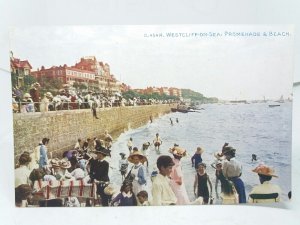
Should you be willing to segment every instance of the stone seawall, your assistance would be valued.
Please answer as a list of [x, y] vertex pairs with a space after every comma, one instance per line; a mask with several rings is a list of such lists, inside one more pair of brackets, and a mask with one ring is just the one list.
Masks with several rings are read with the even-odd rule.
[[52, 152], [53, 157], [59, 156], [60, 158], [62, 152], [73, 148], [78, 138], [83, 139], [97, 137], [101, 138], [106, 129], [115, 139], [123, 132], [127, 130], [139, 127], [149, 122], [150, 115], [154, 118], [170, 112], [172, 106], [168, 105], [148, 105], [146, 106], [124, 107], [97, 109], [97, 115], [99, 119], [93, 118], [91, 110], [89, 109], [62, 111], [49, 112], [45, 113], [16, 113], [13, 115], [15, 160], [23, 151], [32, 151], [43, 138], [46, 137], [51, 138], [48, 147], [48, 153]]

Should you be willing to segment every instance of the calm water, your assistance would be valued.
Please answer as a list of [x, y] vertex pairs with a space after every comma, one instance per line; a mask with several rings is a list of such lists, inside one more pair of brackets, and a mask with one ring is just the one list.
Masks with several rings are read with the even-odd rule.
[[[121, 185], [121, 178], [118, 169], [119, 152], [125, 152], [128, 157], [127, 141], [132, 136], [134, 145], [140, 149], [143, 143], [148, 141], [152, 143], [156, 133], [159, 133], [163, 141], [161, 148], [161, 154], [168, 154], [168, 149], [176, 143], [187, 150], [189, 155], [181, 160], [184, 176], [184, 180], [190, 199], [194, 200], [193, 187], [195, 172], [191, 165], [190, 159], [198, 146], [204, 147], [205, 151], [202, 157], [207, 166], [207, 173], [209, 174], [214, 186], [214, 170], [210, 165], [214, 160], [213, 152], [220, 151], [225, 142], [229, 142], [229, 144], [237, 149], [236, 158], [242, 162], [243, 166], [243, 173], [242, 178], [245, 184], [247, 197], [253, 186], [259, 183], [258, 176], [251, 171], [259, 162], [263, 162], [268, 165], [274, 167], [279, 178], [273, 178], [271, 182], [279, 184], [282, 189], [282, 200], [287, 200], [287, 194], [291, 189], [291, 151], [292, 103], [284, 103], [279, 107], [269, 108], [267, 104], [253, 104], [219, 105], [214, 104], [201, 106], [205, 108], [198, 113], [171, 113], [155, 119], [152, 124], [148, 124], [142, 127], [123, 133], [113, 145], [112, 152], [110, 176], [112, 181]], [[152, 171], [156, 160], [159, 155], [155, 152], [153, 144], [148, 150], [149, 170], [149, 175]], [[251, 163], [251, 156], [253, 153], [257, 155], [259, 161]], [[174, 125], [169, 124], [172, 117]], [[174, 122], [177, 117], [179, 119], [179, 123]], [[150, 179], [148, 184], [152, 185]]]

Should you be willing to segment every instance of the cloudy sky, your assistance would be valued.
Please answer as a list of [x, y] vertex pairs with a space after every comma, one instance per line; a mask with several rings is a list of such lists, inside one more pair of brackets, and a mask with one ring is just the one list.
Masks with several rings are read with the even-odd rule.
[[[29, 60], [34, 70], [43, 65], [47, 68], [65, 64], [72, 66], [84, 56], [96, 56], [98, 61], [102, 61], [110, 65], [112, 74], [119, 80], [135, 88], [144, 88], [148, 86], [162, 86], [184, 88], [188, 88], [201, 93], [208, 97], [216, 97], [222, 99], [263, 99], [263, 97], [277, 99], [282, 95], [287, 98], [292, 92], [294, 57], [293, 47], [294, 43], [293, 26], [230, 26], [186, 25], [176, 26], [90, 26], [46, 27], [24, 27], [12, 28], [10, 34], [10, 47], [16, 58]], [[246, 36], [242, 37], [230, 36], [227, 32], [259, 32], [261, 36], [252, 37]], [[289, 32], [289, 36], [270, 36], [268, 31], [281, 32]], [[187, 35], [184, 37], [168, 37], [167, 33]], [[221, 36], [202, 36], [211, 32]], [[164, 37], [150, 37], [151, 34], [162, 35]], [[267, 36], [262, 36], [263, 32], [267, 32]]]

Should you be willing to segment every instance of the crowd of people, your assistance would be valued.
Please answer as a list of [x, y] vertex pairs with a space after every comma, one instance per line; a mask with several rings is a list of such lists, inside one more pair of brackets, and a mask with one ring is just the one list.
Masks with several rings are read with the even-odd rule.
[[174, 103], [174, 100], [143, 99], [139, 98], [132, 98], [126, 99], [119, 93], [110, 94], [97, 92], [89, 90], [84, 92], [78, 91], [66, 85], [65, 88], [59, 90], [55, 96], [52, 92], [47, 92], [42, 96], [40, 93], [41, 85], [37, 82], [32, 84], [29, 92], [23, 93], [19, 88], [15, 87], [13, 88], [12, 99], [12, 108], [14, 113], [42, 112], [61, 110], [84, 109], [89, 109], [93, 110], [94, 115], [96, 118], [95, 112], [97, 108], [113, 107], [118, 106], [135, 106], [142, 105], [163, 104], [167, 104]]
[[[47, 146], [50, 140], [46, 136], [32, 152], [23, 152], [20, 156], [15, 171], [15, 180], [16, 206], [21, 207], [32, 206], [71, 206], [75, 207], [90, 206], [138, 206], [183, 205], [216, 204], [213, 194], [218, 199], [218, 203], [226, 204], [280, 202], [281, 188], [270, 182], [272, 178], [277, 176], [271, 167], [261, 164], [252, 170], [258, 174], [259, 185], [255, 185], [247, 198], [242, 177], [242, 165], [236, 157], [236, 150], [226, 142], [221, 150], [214, 154], [215, 160], [211, 165], [215, 172], [215, 178], [211, 178], [206, 171], [207, 165], [202, 158], [204, 151], [203, 147], [197, 147], [195, 153], [191, 158], [191, 164], [195, 169], [194, 183], [193, 188], [195, 197], [191, 200], [187, 193], [185, 180], [182, 169], [181, 158], [188, 157], [187, 150], [176, 144], [169, 149], [170, 155], [161, 155], [159, 149], [163, 143], [158, 133], [154, 136], [153, 145], [157, 155], [156, 164], [150, 174], [148, 166], [148, 159], [149, 151], [150, 142], [145, 142], [140, 150], [134, 146], [133, 138], [129, 139], [127, 145], [129, 151], [128, 158], [123, 150], [114, 149], [113, 151], [120, 151], [119, 168], [122, 184], [120, 189], [110, 180], [109, 173], [111, 160], [118, 160], [111, 158], [111, 150], [113, 138], [105, 131], [103, 140], [96, 138], [78, 139], [73, 150], [65, 151], [60, 158], [48, 158]], [[48, 193], [53, 183], [57, 182], [62, 186], [67, 182], [73, 186], [75, 181], [80, 181], [80, 185], [95, 185], [95, 196], [84, 199], [71, 194], [71, 188], [69, 188], [67, 194], [57, 197], [60, 187], [56, 191], [56, 197], [44, 196], [40, 194], [42, 187], [41, 182], [46, 182]], [[219, 183], [221, 187], [219, 193]]]

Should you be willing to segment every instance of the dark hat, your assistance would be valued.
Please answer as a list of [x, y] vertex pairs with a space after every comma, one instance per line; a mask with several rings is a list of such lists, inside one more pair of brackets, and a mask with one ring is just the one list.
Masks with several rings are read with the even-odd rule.
[[234, 148], [230, 146], [225, 146], [227, 147], [224, 147], [222, 151], [222, 155], [227, 155], [228, 154], [235, 153], [236, 152], [236, 148], [235, 150]]
[[106, 156], [110, 156], [111, 154], [110, 153], [111, 151], [101, 146], [97, 146], [94, 151], [91, 151], [96, 154], [98, 153], [102, 154]]
[[119, 155], [123, 156], [127, 155], [124, 153], [119, 153]]

